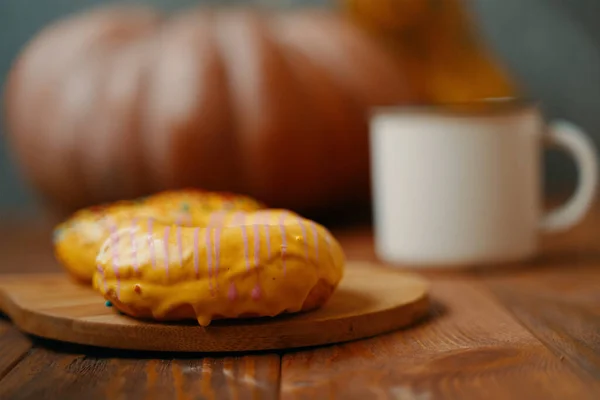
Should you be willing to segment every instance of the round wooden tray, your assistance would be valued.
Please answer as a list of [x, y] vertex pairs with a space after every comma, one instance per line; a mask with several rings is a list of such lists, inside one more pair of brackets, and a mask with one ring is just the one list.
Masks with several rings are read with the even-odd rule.
[[193, 323], [183, 324], [143, 322], [118, 314], [114, 309], [105, 307], [104, 299], [90, 288], [74, 283], [66, 274], [6, 275], [0, 277], [0, 307], [21, 330], [40, 337], [79, 344], [133, 350], [195, 352], [222, 352], [285, 349], [341, 342], [368, 337], [407, 326], [427, 314], [429, 308], [428, 283], [415, 275], [361, 263], [349, 263], [344, 278], [328, 303], [321, 309], [305, 313], [268, 318], [216, 321], [206, 328]]

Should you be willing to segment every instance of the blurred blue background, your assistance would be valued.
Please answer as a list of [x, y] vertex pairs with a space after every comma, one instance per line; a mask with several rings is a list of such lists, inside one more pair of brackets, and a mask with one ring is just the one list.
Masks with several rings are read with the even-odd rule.
[[[594, 139], [597, 146], [600, 141], [600, 23], [600, 0], [466, 0], [477, 18], [482, 33], [490, 45], [502, 58], [512, 73], [532, 96], [542, 100], [547, 118], [567, 118], [584, 128]], [[19, 51], [44, 25], [68, 14], [93, 6], [111, 2], [96, 0], [46, 0], [35, 2], [20, 0], [0, 0], [0, 78], [3, 90], [6, 74]], [[36, 210], [36, 199], [26, 182], [22, 181], [11, 157], [4, 135], [0, 135], [0, 212], [27, 212]], [[547, 192], [562, 192], [571, 190], [576, 179], [575, 168], [566, 156], [556, 152], [550, 152], [545, 156]], [[167, 10], [203, 3], [199, 0], [147, 0], [142, 3], [152, 4]], [[264, 0], [263, 3], [300, 5], [330, 4], [325, 0]], [[249, 3], [245, 1], [220, 0], [211, 3]], [[0, 130], [6, 128], [0, 119]]]

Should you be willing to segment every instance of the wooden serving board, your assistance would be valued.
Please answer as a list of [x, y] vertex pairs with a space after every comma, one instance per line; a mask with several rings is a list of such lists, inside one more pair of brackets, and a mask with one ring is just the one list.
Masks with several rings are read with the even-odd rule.
[[157, 323], [140, 321], [117, 313], [115, 309], [106, 307], [103, 298], [91, 288], [74, 283], [66, 274], [0, 275], [0, 307], [21, 330], [40, 337], [86, 345], [134, 350], [193, 352], [225, 352], [281, 349], [320, 345], [359, 339], [398, 329], [413, 323], [427, 314], [429, 308], [428, 283], [417, 276], [362, 263], [349, 263], [344, 278], [328, 303], [321, 309], [305, 313], [268, 318], [216, 321], [204, 328], [194, 323]]

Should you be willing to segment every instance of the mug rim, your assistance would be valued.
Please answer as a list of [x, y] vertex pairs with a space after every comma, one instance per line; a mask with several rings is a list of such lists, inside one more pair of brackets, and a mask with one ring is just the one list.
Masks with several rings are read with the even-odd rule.
[[370, 117], [396, 115], [410, 113], [430, 113], [460, 115], [490, 115], [538, 108], [541, 103], [537, 100], [526, 97], [495, 97], [483, 98], [469, 101], [453, 102], [427, 103], [417, 103], [402, 105], [376, 106], [371, 108], [369, 113]]

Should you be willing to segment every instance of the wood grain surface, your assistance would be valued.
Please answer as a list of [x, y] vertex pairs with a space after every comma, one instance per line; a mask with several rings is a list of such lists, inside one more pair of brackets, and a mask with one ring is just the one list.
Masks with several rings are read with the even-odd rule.
[[600, 380], [600, 272], [598, 266], [577, 266], [565, 265], [564, 268], [522, 274], [518, 277], [508, 277], [501, 279], [488, 280], [488, 284], [498, 298], [515, 317], [555, 354], [562, 357], [595, 380]]
[[87, 348], [57, 346], [51, 343], [43, 343], [31, 352], [5, 376], [0, 387], [0, 399], [46, 399], [50, 398], [71, 399], [158, 399], [225, 399], [229, 398], [246, 399], [274, 399], [278, 397], [279, 375], [279, 355], [258, 355], [234, 357], [204, 358], [190, 358], [175, 354], [167, 358], [156, 353], [145, 359], [127, 352], [111, 351]]
[[85, 399], [195, 399], [248, 398], [273, 399], [277, 397], [279, 374], [279, 357], [275, 355], [257, 355], [234, 357], [204, 358], [200, 359], [178, 354], [150, 354], [145, 359], [129, 352], [74, 346], [42, 341], [4, 377], [0, 386], [0, 399], [44, 399], [48, 398]]
[[148, 322], [127, 317], [104, 305], [104, 300], [97, 292], [86, 286], [74, 283], [65, 273], [43, 274], [5, 275], [0, 284], [0, 307], [22, 331], [46, 338], [81, 344], [121, 349], [138, 350], [198, 352], [225, 352], [284, 349], [327, 344], [359, 339], [398, 329], [414, 323], [426, 315], [429, 309], [428, 283], [415, 275], [386, 269], [369, 264], [349, 262], [344, 277], [330, 300], [321, 308], [315, 311], [271, 318], [215, 321], [206, 328], [194, 323], [181, 324]]
[[[444, 274], [433, 273], [425, 275], [431, 282], [432, 313], [426, 321], [408, 329], [358, 341], [292, 351], [249, 353], [235, 357], [225, 354], [213, 354], [209, 357], [187, 353], [144, 353], [83, 347], [32, 338], [22, 334], [6, 320], [0, 320], [0, 399], [142, 399], [150, 398], [201, 399], [321, 399], [483, 399], [600, 399], [600, 327], [600, 208], [596, 207], [584, 224], [569, 232], [543, 238], [543, 253], [537, 260], [508, 269]], [[0, 229], [0, 272], [49, 272], [59, 270], [49, 251], [45, 236], [50, 232], [20, 224], [19, 229]], [[353, 227], [335, 231], [351, 260], [376, 261], [369, 227]]]
[[[283, 356], [281, 382], [283, 395], [290, 398], [327, 398], [332, 395], [337, 398], [358, 399], [381, 397], [427, 399], [435, 398], [454, 399], [506, 399], [517, 393], [524, 398], [565, 399], [569, 398], [590, 399], [585, 382], [523, 327], [505, 310], [490, 297], [487, 289], [477, 282], [469, 281], [440, 280], [435, 283], [432, 291], [437, 307], [436, 315], [428, 322], [404, 333], [394, 333], [363, 341], [304, 352], [289, 353]], [[553, 381], [562, 381], [563, 385], [553, 385]]]

